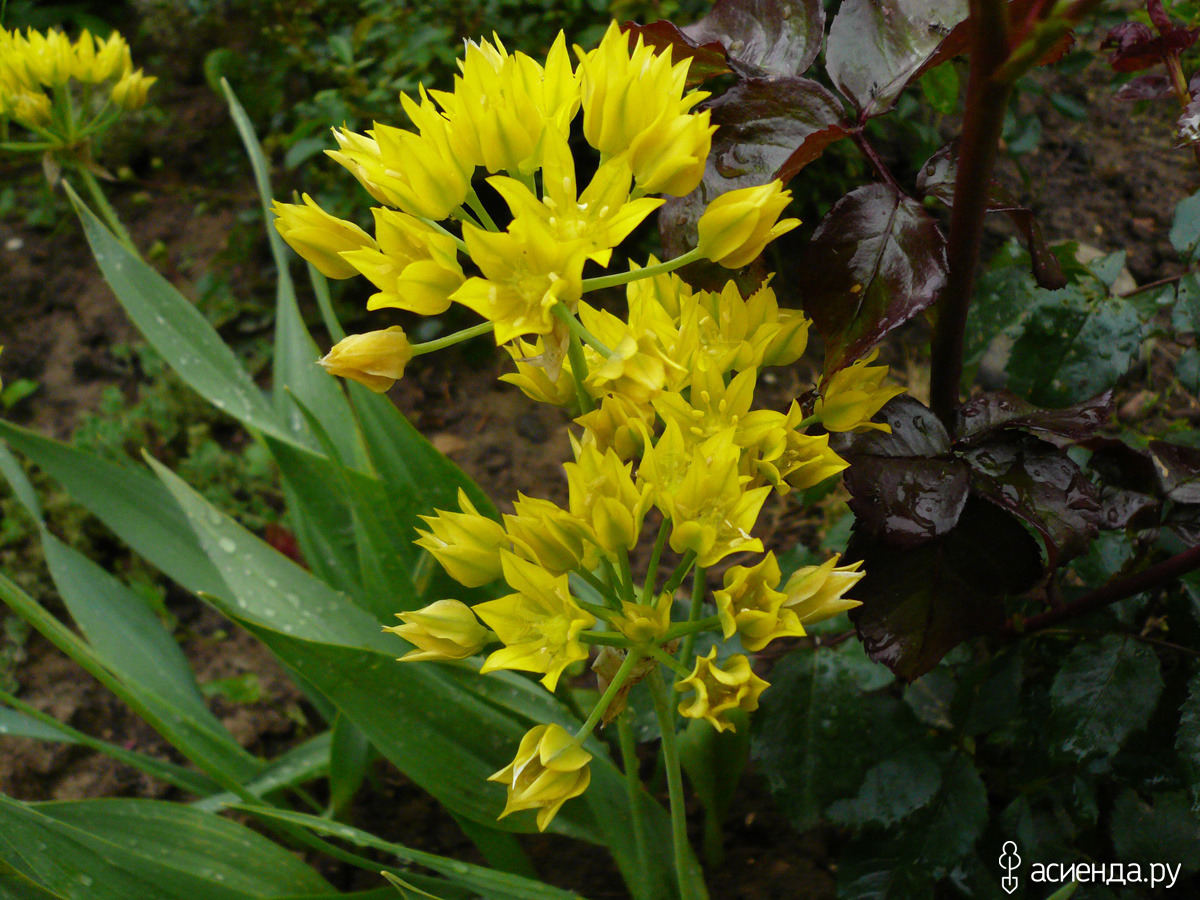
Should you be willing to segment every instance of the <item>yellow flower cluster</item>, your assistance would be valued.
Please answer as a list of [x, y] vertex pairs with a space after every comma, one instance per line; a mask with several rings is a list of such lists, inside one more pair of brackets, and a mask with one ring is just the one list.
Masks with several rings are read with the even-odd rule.
[[[480, 672], [511, 669], [536, 673], [550, 690], [597, 645], [603, 697], [577, 735], [543, 724], [527, 734], [513, 763], [492, 777], [509, 787], [505, 813], [534, 808], [543, 829], [565, 800], [585, 790], [590, 757], [581, 747], [597, 724], [617, 714], [631, 684], [666, 665], [677, 676], [678, 714], [731, 729], [730, 712], [754, 710], [767, 683], [753, 673], [748, 656], [723, 650], [692, 657], [694, 636], [708, 630], [752, 653], [857, 604], [843, 597], [863, 573], [834, 559], [783, 579], [779, 565], [753, 531], [768, 495], [816, 486], [847, 466], [829, 446], [829, 432], [879, 427], [869, 421], [898, 390], [881, 384], [886, 370], [863, 360], [829, 377], [814, 404], [792, 401], [786, 410], [755, 408], [761, 370], [795, 362], [806, 349], [809, 321], [798, 311], [781, 308], [768, 281], [745, 297], [732, 280], [720, 291], [694, 290], [674, 270], [700, 258], [739, 269], [798, 221], [780, 218], [791, 196], [778, 182], [726, 193], [699, 218], [696, 247], [681, 256], [603, 275], [619, 246], [669, 196], [687, 195], [701, 181], [713, 129], [699, 93], [685, 91], [688, 64], [633, 41], [614, 25], [594, 51], [575, 49], [576, 67], [561, 34], [543, 64], [489, 41], [469, 44], [452, 91], [402, 98], [412, 129], [377, 124], [364, 135], [340, 129], [332, 157], [351, 171], [375, 201], [373, 234], [324, 212], [306, 195], [301, 204], [275, 204], [277, 229], [296, 251], [329, 278], [365, 277], [377, 288], [367, 306], [437, 316], [455, 302], [476, 312], [485, 323], [427, 344], [410, 344], [399, 327], [347, 337], [321, 361], [328, 371], [386, 391], [413, 357], [489, 331], [513, 358], [515, 371], [503, 377], [534, 400], [574, 408], [580, 432], [572, 441], [566, 506], [522, 495], [498, 521], [481, 514], [461, 492], [458, 508], [427, 516], [418, 543], [468, 589], [503, 581], [509, 592], [471, 607], [451, 598], [400, 616], [404, 624], [390, 629], [414, 646], [405, 660], [457, 660], [489, 649]], [[749, 552], [759, 561], [726, 569], [723, 588], [708, 595], [707, 569]], [[633, 572], [629, 553], [656, 528], [652, 559], [640, 579]], [[581, 114], [583, 138], [599, 158], [578, 170], [570, 127]], [[623, 287], [622, 315], [585, 299], [588, 292]], [[480, 179], [509, 210], [501, 228], [475, 190]], [[673, 619], [676, 590], [691, 576], [692, 609]], [[716, 614], [703, 615], [709, 597]]]
[[149, 88], [156, 79], [133, 67], [128, 43], [115, 31], [108, 39], [98, 39], [85, 29], [73, 43], [63, 32], [52, 29], [43, 33], [30, 29], [26, 32], [0, 30], [0, 118], [9, 119], [56, 146], [68, 146], [108, 125], [120, 109], [130, 110], [144, 106]]

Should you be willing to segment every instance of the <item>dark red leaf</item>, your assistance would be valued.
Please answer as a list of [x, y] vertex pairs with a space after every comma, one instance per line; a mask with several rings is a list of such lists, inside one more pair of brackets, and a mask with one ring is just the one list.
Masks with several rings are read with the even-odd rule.
[[1169, 499], [1179, 504], [1200, 504], [1200, 449], [1172, 444], [1161, 441], [1152, 441], [1149, 447], [1160, 482]]
[[1152, 73], [1137, 76], [1119, 88], [1114, 95], [1115, 99], [1125, 102], [1159, 99], [1168, 96], [1172, 93], [1172, 86], [1168, 76], [1161, 73]]
[[1115, 438], [1097, 437], [1083, 442], [1082, 446], [1092, 451], [1088, 464], [1089, 469], [1096, 474], [1104, 485], [1154, 496], [1160, 494], [1162, 490], [1154, 462], [1148, 453], [1138, 450]]
[[835, 86], [855, 104], [862, 120], [886, 112], [906, 85], [933, 56], [943, 41], [967, 15], [967, 0], [843, 0], [830, 28], [825, 65]]
[[1100, 492], [1100, 527], [1106, 530], [1117, 530], [1126, 528], [1143, 529], [1152, 528], [1158, 526], [1161, 509], [1161, 503], [1153, 497], [1139, 492], [1113, 487], [1103, 487]]
[[1176, 27], [1174, 23], [1167, 14], [1163, 6], [1162, 0], [1147, 0], [1146, 5], [1148, 14], [1152, 23], [1159, 32], [1164, 35], [1176, 29]]
[[1123, 72], [1138, 71], [1162, 63], [1169, 54], [1176, 54], [1191, 47], [1200, 35], [1200, 30], [1172, 26], [1156, 36], [1146, 24], [1136, 22], [1125, 22], [1112, 29], [1101, 44], [1101, 49], [1112, 50], [1109, 62], [1114, 71]]
[[1173, 532], [1190, 547], [1200, 544], [1200, 504], [1187, 504], [1181, 503], [1174, 505], [1168, 514], [1163, 524]]
[[1037, 530], [1045, 539], [1049, 567], [1052, 571], [1060, 563], [1084, 551], [1100, 526], [1100, 506], [1096, 489], [1075, 463], [1062, 451], [1050, 444], [1027, 435], [1009, 432], [964, 453], [963, 458], [972, 466], [972, 491], [1014, 514]]
[[834, 124], [808, 135], [775, 173], [775, 177], [786, 183], [810, 163], [821, 156], [826, 148], [837, 141], [849, 136], [851, 132], [841, 124]]
[[661, 20], [647, 25], [627, 22], [622, 27], [629, 37], [632, 45], [639, 36], [646, 45], [654, 47], [660, 51], [670, 50], [672, 60], [677, 62], [685, 58], [691, 58], [686, 84], [692, 87], [718, 75], [730, 73], [724, 46], [718, 42], [695, 42], [669, 21]]
[[956, 436], [958, 441], [969, 444], [976, 443], [1001, 429], [1022, 429], [1045, 432], [1078, 441], [1091, 436], [1111, 415], [1113, 408], [1112, 390], [1082, 403], [1061, 409], [1042, 409], [1007, 391], [999, 391], [978, 396], [962, 406], [957, 413]]
[[817, 82], [799, 77], [745, 79], [736, 84], [710, 104], [713, 122], [718, 126], [712, 145], [718, 172], [726, 179], [752, 174], [763, 176], [764, 181], [777, 177], [781, 168], [788, 164], [810, 136], [839, 127], [845, 113], [842, 103]]
[[[1046, 242], [1039, 223], [1029, 208], [1020, 205], [1001, 185], [993, 181], [990, 187], [988, 211], [1006, 213], [1022, 234], [1031, 257], [1031, 270], [1039, 286], [1051, 291], [1065, 286], [1067, 282], [1060, 263]], [[951, 142], [934, 154], [922, 167], [917, 178], [916, 186], [919, 193], [936, 199], [948, 206], [952, 206], [957, 167], [956, 142]]]
[[951, 441], [943, 423], [928, 407], [906, 393], [891, 399], [874, 418], [874, 422], [888, 425], [892, 431], [872, 430], [861, 433], [844, 433], [831, 435], [831, 447], [842, 456], [871, 455], [891, 458], [914, 457], [933, 457], [948, 454], [951, 449]]
[[934, 219], [920, 204], [882, 183], [861, 187], [842, 198], [823, 219], [804, 252], [801, 269], [811, 274], [802, 289], [803, 305], [824, 342], [826, 351], [825, 372], [833, 373], [867, 352], [881, 337], [929, 307], [944, 285], [946, 273], [945, 241]]
[[898, 677], [910, 681], [929, 671], [951, 650], [965, 640], [997, 631], [1004, 622], [1003, 597], [1028, 591], [1042, 571], [1036, 542], [1013, 517], [984, 500], [969, 499], [954, 530], [912, 549], [895, 548], [856, 531], [847, 549], [846, 559], [863, 559], [865, 575], [853, 593], [863, 604], [849, 614], [870, 658], [889, 667]]
[[731, 65], [739, 74], [750, 77], [765, 75], [796, 76], [807, 70], [820, 51], [824, 33], [825, 15], [822, 0], [717, 0], [707, 16], [682, 30], [688, 39], [699, 44], [718, 43], [725, 48]]
[[[937, 50], [918, 72], [917, 77], [929, 70], [953, 58], [968, 53], [970, 44], [971, 25], [968, 17], [955, 26], [945, 38]], [[1068, 32], [1049, 48], [1039, 61], [1037, 65], [1049, 65], [1059, 61], [1072, 49], [1075, 39], [1074, 32]], [[1032, 6], [1040, 0], [1009, 0], [1009, 19], [1013, 22], [1022, 22], [1027, 20]], [[1012, 40], [1019, 43], [1021, 35], [1011, 35]]]

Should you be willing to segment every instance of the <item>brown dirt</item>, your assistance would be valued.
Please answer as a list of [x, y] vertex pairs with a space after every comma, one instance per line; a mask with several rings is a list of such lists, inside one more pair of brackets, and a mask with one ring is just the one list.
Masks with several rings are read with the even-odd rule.
[[[1162, 276], [1174, 259], [1166, 239], [1174, 204], [1196, 183], [1186, 155], [1169, 147], [1169, 113], [1129, 118], [1129, 108], [1107, 98], [1106, 78], [1093, 71], [1077, 91], [1097, 113], [1083, 124], [1065, 120], [1041, 101], [1046, 137], [1042, 148], [1021, 160], [1041, 190], [1032, 200], [1051, 239], [1077, 238], [1110, 250], [1129, 248], [1129, 266], [1140, 282]], [[28, 377], [39, 382], [39, 392], [14, 411], [13, 418], [61, 438], [69, 436], [81, 412], [95, 409], [101, 389], [128, 379], [110, 351], [112, 344], [131, 341], [135, 335], [95, 270], [79, 232], [70, 221], [48, 234], [13, 220], [0, 222], [0, 334], [6, 347], [0, 361], [5, 381]], [[422, 431], [502, 503], [521, 491], [560, 500], [566, 495], [560, 463], [567, 455], [566, 420], [559, 412], [528, 402], [518, 391], [494, 381], [503, 361], [490, 360], [475, 368], [450, 356], [414, 367], [392, 395]], [[131, 188], [117, 187], [116, 200], [141, 247], [163, 241], [170, 255], [156, 262], [186, 293], [223, 249], [231, 226], [250, 194], [248, 180], [221, 194], [244, 199], [201, 213], [179, 196], [194, 179], [208, 129], [227, 129], [220, 103], [200, 89], [176, 95], [167, 118], [189, 123], [170, 135], [183, 144], [165, 165]], [[179, 634], [201, 682], [253, 671], [263, 683], [264, 698], [245, 706], [214, 699], [213, 708], [244, 746], [271, 755], [306, 735], [303, 703], [275, 663], [250, 637], [177, 591], [167, 601], [179, 621]], [[729, 825], [726, 866], [710, 875], [714, 898], [828, 898], [833, 896], [831, 856], [822, 834], [795, 835], [750, 773], [745, 797]], [[166, 758], [174, 757], [158, 736], [40, 638], [34, 637], [16, 674], [22, 699], [87, 733]], [[83, 749], [5, 738], [0, 759], [0, 790], [19, 799], [36, 800], [112, 796], [170, 797], [172, 792], [127, 768]], [[472, 847], [446, 813], [392, 769], [380, 764], [351, 812], [351, 821], [411, 846], [479, 861]], [[604, 855], [558, 839], [536, 838], [529, 843], [544, 877], [598, 899], [626, 895]], [[810, 529], [783, 505], [772, 512], [777, 546]], [[334, 865], [324, 870], [342, 888], [376, 884], [365, 874]], [[780, 373], [779, 396], [810, 380], [813, 364], [804, 363], [805, 374]], [[903, 373], [908, 352], [895, 348], [889, 354]], [[912, 362], [907, 373], [919, 393], [921, 366]], [[149, 199], [133, 206], [135, 189]]]

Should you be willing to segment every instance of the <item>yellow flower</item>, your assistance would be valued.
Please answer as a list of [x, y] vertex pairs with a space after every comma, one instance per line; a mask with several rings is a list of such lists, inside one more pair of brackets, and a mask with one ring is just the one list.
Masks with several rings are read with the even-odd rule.
[[146, 76], [141, 69], [127, 71], [112, 88], [111, 99], [116, 105], [128, 110], [138, 109], [145, 105], [149, 88], [157, 81], [156, 77]]
[[501, 558], [505, 579], [515, 593], [476, 605], [473, 610], [495, 633], [504, 646], [490, 654], [481, 669], [484, 674], [500, 669], [515, 669], [545, 674], [541, 681], [548, 690], [554, 691], [564, 669], [573, 662], [588, 658], [588, 652], [578, 635], [595, 624], [595, 618], [577, 605], [569, 594], [567, 574], [553, 576], [537, 564], [522, 559], [507, 551], [501, 551]]
[[515, 385], [527, 396], [536, 401], [558, 406], [566, 406], [576, 399], [576, 388], [569, 366], [565, 360], [565, 343], [556, 339], [557, 335], [553, 333], [545, 336], [540, 336], [533, 342], [517, 339], [504, 345], [516, 365], [517, 372], [501, 375], [500, 380]]
[[484, 276], [471, 278], [452, 295], [451, 299], [474, 310], [486, 319], [495, 323], [495, 338], [498, 344], [528, 334], [547, 335], [554, 331], [558, 319], [551, 311], [560, 301], [573, 311], [582, 291], [581, 273], [586, 257], [586, 246], [580, 241], [563, 242], [536, 222], [517, 219], [506, 232], [489, 232], [464, 223], [463, 236], [471, 258]]
[[74, 64], [74, 49], [66, 35], [54, 28], [42, 33], [29, 29], [23, 42], [19, 43], [17, 48], [21, 59], [30, 77], [35, 81], [46, 87], [53, 88], [65, 85], [71, 77]]
[[585, 54], [579, 49], [584, 136], [606, 158], [623, 155], [642, 191], [686, 195], [700, 183], [714, 130], [707, 112], [693, 114], [689, 111], [708, 94], [699, 91], [684, 95], [689, 58], [671, 66], [670, 53], [658, 54], [639, 37], [631, 53], [629, 38], [614, 21], [595, 50]]
[[849, 464], [829, 448], [829, 434], [813, 436], [796, 429], [804, 417], [799, 404], [793, 402], [787, 414], [769, 410], [755, 410], [743, 418], [742, 445], [752, 449], [753, 471], [782, 493], [787, 493], [790, 488], [805, 489], [814, 486], [844, 470]]
[[783, 190], [779, 180], [774, 180], [765, 185], [733, 190], [721, 195], [710, 203], [698, 222], [698, 247], [705, 257], [727, 268], [739, 268], [750, 263], [761, 254], [767, 243], [800, 225], [799, 219], [777, 220], [791, 198], [790, 191]]
[[664, 634], [671, 625], [670, 613], [674, 598], [670, 593], [664, 592], [653, 605], [622, 601], [620, 614], [613, 618], [613, 626], [634, 643], [644, 643], [655, 640]]
[[721, 371], [700, 366], [693, 374], [687, 400], [678, 392], [665, 392], [654, 400], [654, 408], [665, 421], [677, 420], [686, 439], [692, 443], [699, 443], [727, 429], [733, 429], [735, 444], [744, 445], [740, 426], [749, 412], [753, 400], [757, 373], [752, 369], [739, 373], [726, 385]]
[[403, 375], [405, 367], [412, 357], [412, 348], [402, 328], [397, 325], [386, 329], [348, 336], [339, 342], [318, 362], [332, 375], [347, 378], [359, 382], [373, 391], [381, 393], [391, 388]]
[[274, 225], [285, 241], [304, 259], [309, 262], [328, 278], [345, 279], [357, 274], [355, 267], [341, 257], [341, 253], [376, 247], [376, 241], [355, 224], [333, 216], [322, 209], [307, 193], [302, 196], [304, 206], [273, 201], [272, 208], [275, 215]]
[[504, 784], [507, 789], [506, 804], [500, 818], [522, 810], [536, 809], [538, 829], [543, 832], [565, 801], [582, 794], [590, 783], [589, 763], [593, 757], [581, 748], [561, 725], [536, 725], [523, 737], [513, 762], [487, 779]]
[[406, 624], [384, 628], [414, 645], [416, 649], [405, 654], [399, 661], [445, 660], [462, 659], [477, 653], [489, 642], [490, 634], [480, 623], [467, 605], [456, 599], [443, 599], [419, 610], [396, 614]]
[[761, 650], [774, 639], [787, 636], [803, 636], [805, 632], [796, 613], [783, 605], [788, 597], [776, 589], [780, 583], [781, 573], [773, 552], [769, 552], [759, 563], [752, 567], [734, 566], [727, 570], [724, 576], [724, 588], [713, 593], [725, 639], [740, 633], [743, 646], [754, 653]]
[[565, 464], [570, 494], [569, 506], [572, 514], [587, 524], [595, 543], [610, 554], [615, 554], [622, 548], [629, 550], [637, 545], [645, 515], [651, 504], [650, 486], [635, 487], [630, 464], [623, 463], [614, 451], [601, 452], [594, 445], [582, 446], [572, 437], [572, 445], [577, 461]]
[[662, 353], [653, 336], [646, 332], [635, 339], [632, 335], [626, 334], [607, 357], [596, 354], [595, 363], [584, 382], [595, 396], [609, 394], [626, 397], [635, 404], [643, 405], [662, 390], [666, 381], [668, 368], [679, 368]]
[[510, 541], [501, 524], [479, 513], [461, 488], [457, 494], [461, 512], [437, 511], [435, 516], [420, 516], [430, 530], [417, 532], [421, 537], [414, 543], [430, 552], [452, 578], [467, 587], [474, 588], [490, 583], [501, 577], [500, 549], [510, 547]]
[[758, 699], [768, 683], [753, 673], [747, 656], [739, 654], [731, 655], [722, 668], [714, 664], [717, 649], [714, 645], [707, 657], [697, 657], [692, 674], [674, 685], [678, 692], [695, 691], [695, 697], [678, 705], [679, 713], [685, 717], [706, 720], [719, 731], [735, 730], [733, 723], [724, 717], [731, 711], [740, 709], [749, 712], [758, 708]]
[[782, 589], [785, 595], [784, 606], [794, 611], [803, 625], [811, 625], [861, 605], [858, 601], [843, 598], [844, 594], [854, 586], [865, 574], [860, 569], [862, 561], [838, 567], [839, 556], [836, 555], [819, 566], [805, 566], [793, 573]]
[[651, 408], [641, 405], [622, 395], [610, 395], [603, 398], [596, 409], [573, 420], [585, 429], [583, 443], [593, 443], [602, 453], [612, 449], [620, 459], [628, 461], [639, 455], [644, 445], [645, 436], [654, 422], [654, 412]]
[[372, 210], [375, 220], [376, 239], [371, 245], [340, 253], [341, 260], [369, 279], [380, 291], [368, 298], [367, 309], [373, 310], [386, 307], [402, 309], [422, 315], [438, 315], [450, 307], [450, 296], [464, 281], [454, 240], [409, 214], [377, 208]]
[[518, 494], [518, 499], [514, 504], [515, 514], [503, 516], [504, 527], [516, 553], [555, 575], [566, 573], [589, 563], [594, 564], [595, 551], [590, 545], [589, 527], [582, 519], [548, 500]]
[[870, 366], [879, 353], [876, 348], [866, 357], [840, 370], [820, 384], [821, 395], [814, 405], [813, 411], [827, 431], [838, 432], [875, 429], [890, 432], [888, 424], [870, 422], [871, 418], [892, 398], [904, 392], [904, 387], [881, 385], [888, 372], [887, 365]]

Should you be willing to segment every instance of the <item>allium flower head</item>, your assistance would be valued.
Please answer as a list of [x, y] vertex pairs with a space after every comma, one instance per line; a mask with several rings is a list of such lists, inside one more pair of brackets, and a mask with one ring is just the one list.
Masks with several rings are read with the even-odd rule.
[[821, 396], [815, 403], [813, 411], [827, 430], [833, 432], [876, 429], [889, 432], [891, 427], [884, 423], [874, 423], [869, 420], [892, 398], [904, 392], [900, 386], [885, 386], [881, 383], [888, 373], [887, 365], [871, 366], [878, 354], [877, 348], [864, 358], [838, 371], [820, 385]]
[[723, 589], [713, 593], [725, 638], [729, 638], [738, 632], [746, 649], [756, 653], [773, 640], [787, 636], [803, 636], [805, 632], [796, 613], [783, 605], [788, 597], [778, 589], [781, 573], [774, 554], [770, 552], [753, 567], [733, 566], [725, 572]]
[[409, 214], [379, 208], [372, 210], [375, 221], [375, 241], [369, 246], [340, 254], [340, 260], [369, 279], [380, 290], [367, 300], [368, 311], [388, 307], [402, 309], [422, 315], [438, 315], [450, 307], [450, 296], [464, 281], [453, 238], [440, 232]]
[[513, 762], [487, 779], [504, 784], [508, 791], [506, 804], [500, 818], [522, 810], [536, 809], [538, 829], [544, 831], [565, 801], [583, 793], [590, 782], [589, 763], [593, 757], [581, 748], [561, 725], [551, 724], [535, 726], [523, 737]]

